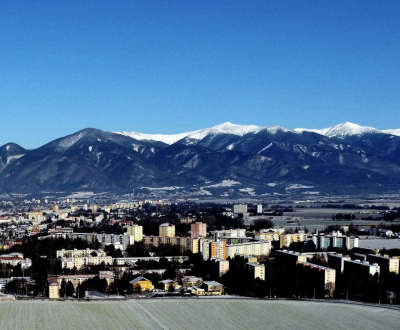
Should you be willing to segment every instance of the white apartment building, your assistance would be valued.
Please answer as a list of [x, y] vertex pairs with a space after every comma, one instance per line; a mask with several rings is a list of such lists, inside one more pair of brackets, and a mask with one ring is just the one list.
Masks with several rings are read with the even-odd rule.
[[213, 233], [215, 238], [216, 237], [220, 237], [224, 236], [231, 237], [246, 237], [246, 229], [242, 229], [238, 228], [237, 229], [233, 229], [214, 231]]
[[62, 257], [88, 257], [94, 254], [98, 256], [106, 256], [106, 253], [102, 250], [101, 249], [97, 250], [86, 248], [88, 249], [79, 249], [81, 250], [75, 249], [71, 250], [67, 250], [61, 249], [63, 250], [57, 250], [56, 254], [57, 258]]
[[237, 255], [249, 255], [258, 257], [262, 256], [266, 256], [270, 255], [272, 246], [270, 241], [259, 241], [255, 242], [252, 242], [237, 244], [226, 245], [226, 258], [233, 258]]

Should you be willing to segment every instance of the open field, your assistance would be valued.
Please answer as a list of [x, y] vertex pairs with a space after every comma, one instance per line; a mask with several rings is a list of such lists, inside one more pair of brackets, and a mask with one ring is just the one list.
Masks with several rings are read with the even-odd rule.
[[384, 249], [382, 248], [389, 249], [396, 249], [394, 248], [400, 249], [400, 239], [393, 239], [377, 238], [373, 236], [368, 238], [364, 237], [360, 237], [359, 240], [359, 247], [373, 249]]
[[101, 302], [97, 301], [86, 302], [36, 301], [8, 301], [0, 302], [0, 329], [4, 330], [25, 329], [61, 330], [84, 329], [91, 330], [114, 329], [261, 329], [336, 329], [361, 329], [365, 330], [374, 329], [397, 329], [400, 321], [400, 312], [383, 308], [355, 305], [297, 301], [270, 301], [225, 299], [171, 299], [167, 300], [139, 300]]

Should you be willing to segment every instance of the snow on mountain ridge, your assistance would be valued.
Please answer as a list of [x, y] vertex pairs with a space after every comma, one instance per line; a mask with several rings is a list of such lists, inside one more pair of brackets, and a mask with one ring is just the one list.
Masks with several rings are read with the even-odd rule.
[[308, 129], [298, 128], [293, 131], [300, 132], [306, 131], [308, 132], [312, 132], [323, 135], [329, 137], [342, 137], [356, 135], [361, 135], [367, 133], [380, 133], [381, 131], [371, 127], [366, 127], [355, 124], [348, 122], [343, 123], [333, 127], [322, 129]]
[[183, 133], [167, 135], [161, 134], [149, 134], [134, 132], [135, 131], [129, 132], [115, 132], [118, 134], [124, 135], [132, 138], [138, 140], [157, 141], [165, 143], [170, 145], [188, 136], [189, 135], [194, 134], [198, 132], [200, 132], [200, 130], [198, 131], [194, 131]]
[[176, 134], [167, 135], [159, 134], [148, 134], [133, 132], [115, 132], [138, 140], [160, 141], [170, 145], [182, 139], [186, 138], [190, 141], [201, 140], [208, 136], [215, 136], [219, 134], [229, 134], [239, 136], [243, 136], [250, 133], [256, 134], [262, 131], [267, 131], [272, 134], [276, 134], [279, 132], [291, 132], [299, 134], [303, 132], [311, 132], [330, 137], [341, 137], [357, 135], [361, 135], [367, 133], [379, 133], [390, 134], [400, 136], [400, 129], [384, 130], [380, 130], [370, 127], [361, 126], [350, 122], [346, 122], [332, 127], [321, 129], [311, 129], [297, 128], [292, 130], [279, 126], [262, 127], [254, 125], [238, 125], [227, 122], [220, 125], [200, 130]]
[[209, 135], [226, 134], [231, 134], [233, 135], [242, 136], [249, 133], [256, 132], [264, 128], [253, 125], [238, 125], [227, 122], [226, 123], [202, 130], [195, 133], [187, 136], [187, 138], [195, 140], [200, 140], [204, 138]]
[[400, 129], [390, 129], [388, 130], [382, 130], [381, 132], [388, 134], [399, 136], [400, 136]]

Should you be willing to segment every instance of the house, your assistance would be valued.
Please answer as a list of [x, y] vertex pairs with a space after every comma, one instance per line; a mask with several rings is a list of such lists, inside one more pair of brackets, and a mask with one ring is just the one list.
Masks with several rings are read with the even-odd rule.
[[215, 281], [205, 281], [201, 286], [202, 290], [203, 288], [205, 292], [205, 295], [222, 295], [224, 291], [224, 286], [221, 284]]
[[163, 280], [158, 282], [158, 286], [161, 290], [166, 291], [173, 291], [182, 287], [175, 281], [167, 279], [168, 280]]
[[133, 289], [139, 291], [152, 291], [153, 289], [153, 285], [151, 281], [141, 276], [140, 276], [129, 282], [129, 284], [131, 284]]
[[203, 283], [203, 279], [199, 277], [191, 276], [184, 276], [182, 279], [182, 285], [184, 289], [195, 286], [199, 286]]

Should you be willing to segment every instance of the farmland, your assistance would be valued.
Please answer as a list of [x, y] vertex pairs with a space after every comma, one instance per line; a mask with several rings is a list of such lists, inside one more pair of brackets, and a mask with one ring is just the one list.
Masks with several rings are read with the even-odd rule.
[[400, 312], [376, 307], [326, 303], [294, 301], [268, 301], [233, 299], [171, 299], [169, 300], [141, 300], [97, 302], [25, 301], [0, 301], [0, 329], [5, 330], [24, 329], [85, 329], [89, 330], [114, 329], [203, 329], [207, 327], [211, 329], [285, 329], [289, 328], [298, 329], [322, 328], [327, 329], [336, 329], [361, 328], [365, 330], [372, 329], [396, 329], [400, 321]]

